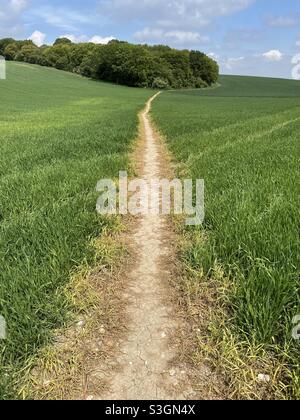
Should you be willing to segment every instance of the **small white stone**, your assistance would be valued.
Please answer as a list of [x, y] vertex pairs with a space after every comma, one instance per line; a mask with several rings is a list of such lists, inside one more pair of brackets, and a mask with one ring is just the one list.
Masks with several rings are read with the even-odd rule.
[[94, 400], [94, 396], [90, 395], [91, 396], [87, 396], [86, 400], [89, 401], [90, 401]]
[[176, 372], [173, 368], [172, 371], [171, 369], [169, 373], [171, 377], [175, 376], [176, 374]]
[[166, 338], [167, 336], [167, 335], [164, 331], [161, 335], [161, 338]]
[[51, 382], [50, 380], [45, 380], [43, 383], [43, 385], [47, 387], [48, 386], [52, 383]]
[[271, 380], [270, 376], [268, 375], [263, 374], [259, 374], [257, 378], [259, 382], [265, 383], [269, 383]]
[[85, 320], [81, 320], [79, 321], [78, 321], [76, 325], [77, 325], [78, 328], [80, 328], [84, 327], [86, 323]]

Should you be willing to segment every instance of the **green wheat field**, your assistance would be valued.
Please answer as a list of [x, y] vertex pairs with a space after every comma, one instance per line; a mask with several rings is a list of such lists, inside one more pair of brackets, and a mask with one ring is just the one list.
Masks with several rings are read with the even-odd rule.
[[[153, 94], [152, 90], [124, 87], [94, 81], [53, 69], [14, 62], [10, 62], [7, 69], [8, 79], [0, 82], [0, 313], [8, 322], [8, 338], [0, 343], [0, 399], [9, 399], [18, 396], [16, 383], [31, 358], [51, 340], [51, 332], [66, 324], [69, 304], [62, 291], [75, 269], [85, 262], [89, 264], [95, 256], [90, 240], [110, 228], [108, 219], [97, 215], [95, 208], [97, 198], [96, 183], [101, 178], [117, 178], [119, 171], [129, 169], [129, 156], [138, 132], [138, 113]], [[211, 89], [170, 91], [163, 92], [153, 105], [152, 116], [158, 128], [165, 137], [180, 177], [204, 178], [206, 187], [206, 217], [203, 226], [192, 230], [193, 241], [181, 256], [183, 264], [209, 281], [218, 269], [230, 284], [225, 296], [227, 311], [226, 329], [240, 342], [263, 349], [287, 369], [280, 386], [288, 396], [300, 396], [299, 343], [292, 338], [292, 318], [300, 313], [299, 274], [299, 143], [300, 121], [300, 82], [272, 79], [222, 76], [219, 86]]]
[[225, 297], [230, 317], [226, 324], [232, 333], [248, 345], [259, 346], [270, 351], [270, 357], [274, 357], [287, 367], [286, 378], [282, 379], [286, 385], [281, 384], [285, 390], [300, 397], [299, 371], [299, 343], [292, 338], [293, 317], [300, 313], [299, 252], [300, 193], [299, 182], [300, 82], [296, 81], [247, 77], [222, 76], [220, 80], [221, 87], [211, 90], [168, 92], [158, 98], [153, 111], [154, 120], [167, 140], [168, 145], [178, 166], [178, 174], [187, 177], [204, 179], [206, 187], [205, 208], [206, 215], [204, 225], [195, 232], [193, 244], [184, 252], [183, 261], [192, 270], [203, 272], [204, 278], [213, 279], [215, 272], [222, 270], [225, 278], [233, 284]]
[[137, 135], [137, 114], [152, 93], [146, 90], [123, 87], [91, 81], [78, 76], [52, 69], [8, 62], [7, 80], [0, 82], [0, 115], [1, 121], [0, 166], [0, 314], [7, 320], [9, 333], [6, 342], [0, 342], [0, 398], [9, 398], [14, 375], [26, 366], [27, 361], [40, 347], [48, 342], [52, 330], [64, 324], [68, 308], [66, 300], [61, 290], [68, 281], [73, 268], [93, 258], [93, 249], [89, 246], [91, 238], [98, 236], [107, 226], [108, 220], [102, 220], [95, 210], [97, 198], [96, 185], [98, 180], [104, 178], [117, 178], [120, 170], [128, 168], [128, 154]]

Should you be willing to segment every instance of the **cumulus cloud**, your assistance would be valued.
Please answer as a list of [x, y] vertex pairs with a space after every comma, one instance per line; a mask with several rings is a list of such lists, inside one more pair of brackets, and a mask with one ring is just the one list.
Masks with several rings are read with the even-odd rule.
[[43, 33], [37, 30], [32, 33], [32, 34], [28, 39], [33, 41], [34, 43], [35, 44], [40, 47], [40, 46], [44, 44], [46, 38], [46, 34]]
[[96, 44], [107, 44], [114, 39], [117, 39], [113, 36], [104, 37], [97, 35], [92, 36], [94, 37], [89, 37], [86, 35], [79, 35], [79, 36], [71, 34], [64, 34], [66, 35], [62, 35], [61, 38], [66, 38], [70, 40], [74, 43], [86, 42], [90, 42]]
[[263, 53], [262, 56], [268, 61], [274, 62], [279, 61], [281, 61], [283, 58], [283, 53], [281, 51], [277, 50], [270, 50], [270, 51]]
[[106, 37], [102, 37], [100, 36], [96, 35], [89, 39], [89, 42], [97, 44], [107, 44], [111, 41], [115, 39], [117, 39], [113, 36]]

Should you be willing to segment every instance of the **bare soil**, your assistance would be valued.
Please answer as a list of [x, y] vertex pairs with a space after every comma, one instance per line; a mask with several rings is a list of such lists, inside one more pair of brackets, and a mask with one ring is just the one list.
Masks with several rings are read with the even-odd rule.
[[[111, 378], [107, 392], [102, 395], [100, 399], [131, 399], [144, 400], [167, 399], [190, 399], [194, 394], [187, 377], [187, 373], [184, 368], [173, 363], [176, 359], [177, 350], [172, 337], [175, 331], [179, 328], [181, 320], [174, 317], [174, 309], [170, 300], [170, 278], [172, 271], [173, 253], [172, 240], [174, 240], [168, 219], [164, 216], [148, 214], [137, 218], [130, 233], [131, 251], [135, 256], [132, 268], [128, 275], [128, 286], [124, 297], [127, 301], [128, 327], [128, 333], [119, 346], [119, 350], [116, 356], [118, 364], [117, 371]], [[157, 94], [147, 103], [145, 110], [140, 114], [141, 140], [139, 165], [141, 173], [138, 175], [149, 183], [154, 179], [160, 179], [166, 175], [166, 164], [161, 153], [161, 147], [152, 127], [149, 116], [151, 104]]]

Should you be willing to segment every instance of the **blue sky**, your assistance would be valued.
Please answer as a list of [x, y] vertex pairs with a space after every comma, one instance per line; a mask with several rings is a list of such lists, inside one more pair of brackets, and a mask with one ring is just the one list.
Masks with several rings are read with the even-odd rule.
[[216, 58], [220, 65], [223, 74], [244, 74], [292, 78], [292, 66], [291, 62], [294, 56], [300, 53], [300, 3], [295, 0], [120, 0], [68, 0], [64, 1], [54, 0], [0, 0], [0, 37], [12, 36], [18, 39], [32, 38], [37, 44], [45, 43], [50, 44], [58, 37], [67, 36], [75, 42], [86, 41], [105, 43], [114, 38], [140, 43], [158, 43], [167, 44], [177, 48], [190, 48], [202, 50]]

